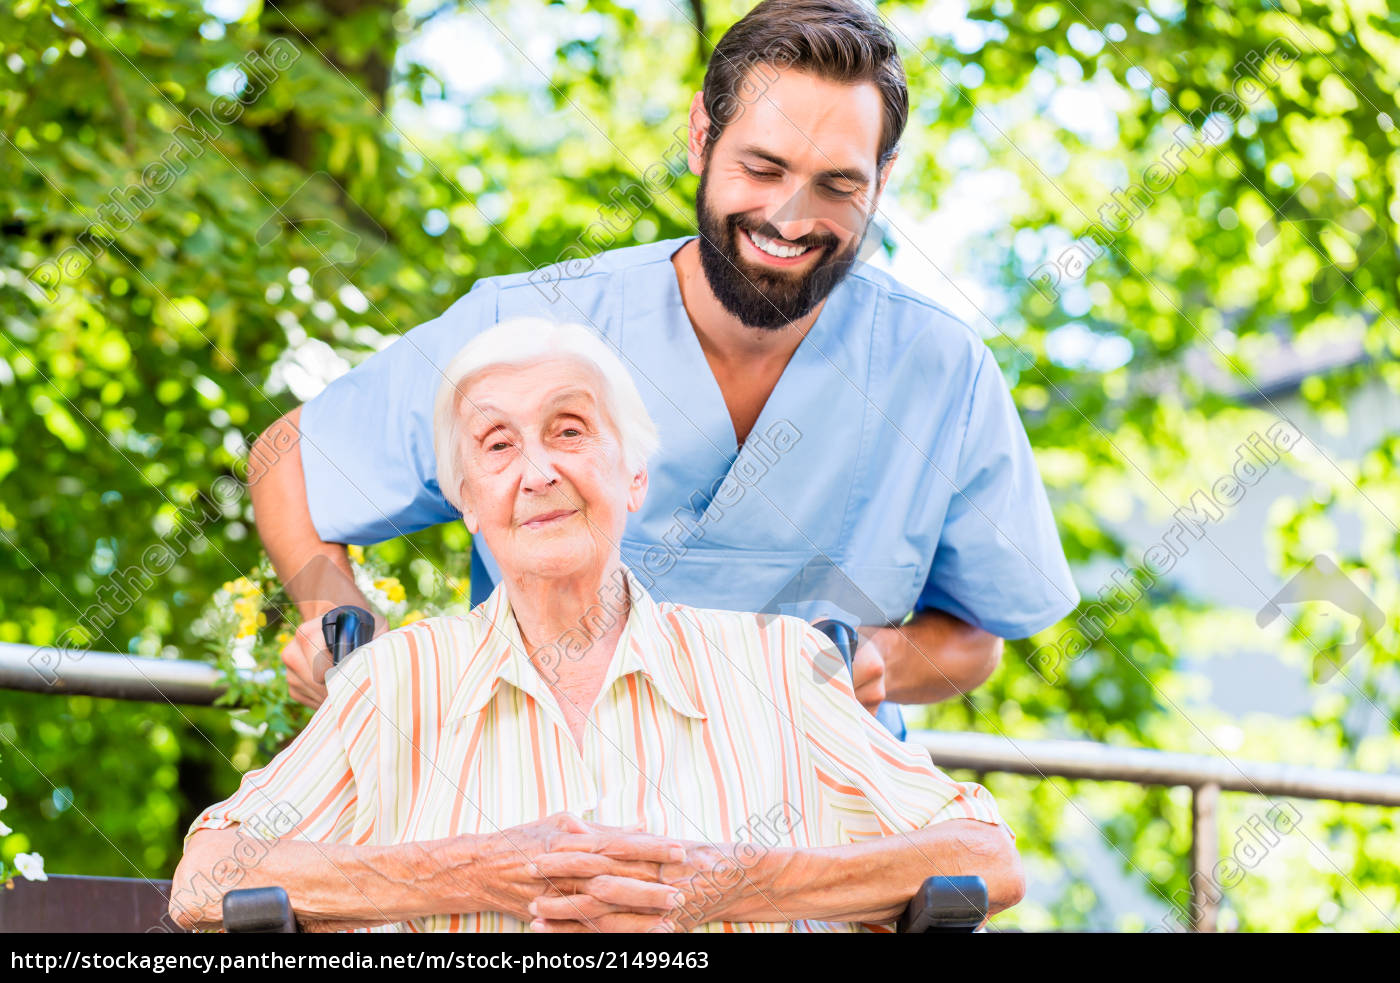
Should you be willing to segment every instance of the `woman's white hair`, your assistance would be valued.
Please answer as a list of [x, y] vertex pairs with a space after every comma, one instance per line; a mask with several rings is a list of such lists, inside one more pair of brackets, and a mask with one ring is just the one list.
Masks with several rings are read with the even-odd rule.
[[439, 488], [449, 503], [461, 513], [460, 487], [463, 480], [460, 431], [460, 406], [470, 378], [496, 366], [515, 365], [572, 357], [594, 368], [603, 379], [602, 408], [617, 429], [623, 457], [630, 472], [639, 472], [660, 444], [657, 430], [629, 372], [610, 346], [589, 328], [576, 323], [554, 321], [546, 318], [521, 316], [504, 320], [471, 340], [450, 360], [436, 396], [434, 410], [434, 444]]

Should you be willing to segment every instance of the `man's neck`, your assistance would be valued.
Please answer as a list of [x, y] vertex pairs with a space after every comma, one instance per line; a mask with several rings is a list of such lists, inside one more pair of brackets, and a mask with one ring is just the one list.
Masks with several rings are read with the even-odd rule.
[[751, 328], [732, 315], [719, 300], [710, 286], [700, 261], [698, 239], [691, 239], [671, 256], [683, 303], [702, 347], [709, 359], [736, 368], [760, 368], [766, 365], [780, 367], [785, 365], [815, 322], [825, 304], [825, 299], [804, 317], [780, 329]]

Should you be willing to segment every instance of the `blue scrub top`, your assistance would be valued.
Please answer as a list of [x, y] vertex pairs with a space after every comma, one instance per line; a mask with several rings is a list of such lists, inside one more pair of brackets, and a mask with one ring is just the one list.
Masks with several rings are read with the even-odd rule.
[[[641, 511], [629, 516], [621, 557], [656, 597], [693, 606], [841, 618], [855, 624], [898, 624], [910, 611], [938, 608], [1004, 638], [1023, 638], [1060, 620], [1079, 601], [1023, 427], [995, 359], [977, 334], [932, 302], [881, 271], [859, 266], [836, 287], [792, 357], [743, 447], [738, 447], [728, 410], [684, 308], [671, 257], [688, 237], [607, 252], [536, 271], [481, 280], [440, 317], [420, 325], [333, 383], [303, 407], [301, 449], [311, 516], [323, 541], [368, 544], [461, 518], [438, 491], [432, 435], [433, 400], [451, 357], [477, 333], [508, 317], [531, 314], [588, 324], [618, 349], [657, 425], [662, 445], [649, 464], [649, 491]], [[480, 537], [474, 541], [472, 599], [485, 598], [500, 571]]]

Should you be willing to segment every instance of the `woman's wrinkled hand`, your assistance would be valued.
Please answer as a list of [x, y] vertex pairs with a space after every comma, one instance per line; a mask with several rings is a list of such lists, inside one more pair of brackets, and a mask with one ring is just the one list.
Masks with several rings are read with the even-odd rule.
[[[584, 839], [565, 838], [559, 842], [560, 849], [542, 855], [536, 862], [543, 874], [555, 881], [571, 883], [576, 890], [568, 894], [548, 894], [535, 898], [530, 907], [533, 930], [556, 932], [683, 932], [719, 919], [734, 900], [756, 890], [732, 844], [683, 843], [659, 869], [655, 878], [640, 879], [608, 868], [611, 858], [588, 851]], [[615, 830], [609, 846], [616, 856], [632, 855], [663, 838], [627, 830]]]
[[[537, 919], [532, 904], [543, 898], [562, 902], [558, 908], [583, 924], [582, 930], [638, 930], [634, 928], [604, 928], [597, 920], [612, 913], [603, 909], [613, 903], [665, 910], [676, 892], [661, 883], [662, 866], [684, 856], [685, 850], [680, 840], [587, 823], [571, 813], [558, 813], [538, 821], [509, 828], [488, 837], [472, 868], [481, 888], [491, 893], [492, 908], [529, 922]], [[608, 917], [605, 922], [612, 926], [616, 920]], [[578, 903], [573, 898], [590, 899]]]

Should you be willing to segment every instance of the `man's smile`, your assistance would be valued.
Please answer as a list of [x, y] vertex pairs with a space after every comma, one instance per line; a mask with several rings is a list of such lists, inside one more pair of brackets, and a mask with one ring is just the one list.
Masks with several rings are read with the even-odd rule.
[[792, 266], [801, 264], [809, 254], [820, 252], [819, 247], [793, 245], [780, 240], [770, 238], [753, 231], [741, 229], [741, 238], [746, 239], [750, 247], [761, 256], [762, 261], [776, 266]]

